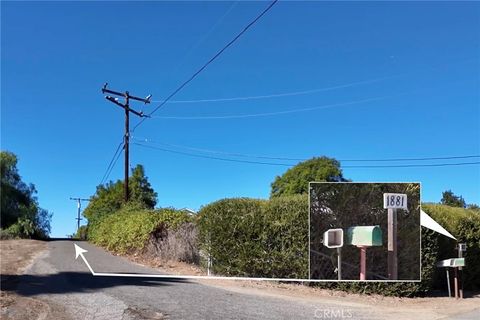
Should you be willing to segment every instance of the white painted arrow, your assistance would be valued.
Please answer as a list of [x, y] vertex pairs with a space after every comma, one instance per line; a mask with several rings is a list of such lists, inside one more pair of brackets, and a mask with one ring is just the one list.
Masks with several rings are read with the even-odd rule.
[[439, 224], [426, 213], [422, 210], [420, 212], [420, 224], [425, 227], [432, 230], [451, 238], [455, 240], [458, 240]]
[[[273, 281], [280, 282], [278, 281], [289, 282], [358, 282], [361, 280], [331, 280], [309, 279], [302, 279], [280, 278], [265, 278], [243, 277], [217, 276], [206, 276], [184, 275], [151, 274], [123, 273], [106, 273], [94, 272], [83, 254], [88, 251], [74, 244], [75, 248], [75, 252], [76, 258], [80, 255], [92, 274], [93, 276], [110, 277], [128, 277], [149, 278], [172, 279], [186, 279], [197, 280], [201, 279], [214, 280], [229, 280], [252, 281]], [[381, 280], [381, 282], [399, 282], [396, 280]], [[375, 282], [379, 280], [369, 280], [369, 282]]]

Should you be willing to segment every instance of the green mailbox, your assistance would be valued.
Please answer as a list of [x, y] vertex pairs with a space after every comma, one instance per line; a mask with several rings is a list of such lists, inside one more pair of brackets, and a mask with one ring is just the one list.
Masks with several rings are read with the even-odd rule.
[[359, 247], [382, 246], [382, 232], [380, 226], [356, 226], [348, 228], [346, 238], [346, 244], [350, 245], [361, 246]]

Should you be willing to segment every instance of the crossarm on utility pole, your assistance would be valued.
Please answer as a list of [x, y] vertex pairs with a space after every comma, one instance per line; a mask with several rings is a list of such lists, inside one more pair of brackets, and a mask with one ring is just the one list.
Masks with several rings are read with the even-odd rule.
[[143, 102], [146, 104], [150, 102], [151, 95], [149, 95], [145, 98], [141, 98], [134, 96], [130, 95], [128, 91], [126, 91], [123, 93], [113, 90], [107, 88], [108, 83], [105, 83], [102, 89], [102, 93], [107, 93], [123, 97], [125, 98], [125, 103], [123, 104], [118, 101], [118, 99], [111, 96], [106, 96], [105, 98], [110, 101], [124, 109], [125, 113], [125, 122], [124, 145], [125, 156], [124, 165], [124, 199], [127, 203], [129, 199], [129, 183], [128, 179], [129, 175], [129, 138], [130, 134], [129, 129], [129, 118], [130, 112], [140, 117], [145, 117], [144, 112], [139, 112], [130, 108], [129, 101], [131, 99]]

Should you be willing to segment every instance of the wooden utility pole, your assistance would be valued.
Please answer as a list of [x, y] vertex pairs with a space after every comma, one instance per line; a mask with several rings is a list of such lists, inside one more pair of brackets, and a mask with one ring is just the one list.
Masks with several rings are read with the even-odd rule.
[[129, 187], [128, 183], [129, 173], [129, 137], [130, 133], [129, 128], [129, 114], [132, 113], [140, 117], [146, 117], [142, 112], [138, 112], [130, 108], [130, 99], [140, 101], [146, 104], [150, 102], [151, 95], [149, 95], [145, 98], [141, 98], [134, 96], [130, 95], [128, 91], [126, 91], [123, 93], [116, 91], [108, 89], [107, 88], [108, 83], [105, 83], [102, 89], [102, 93], [107, 93], [121, 97], [125, 97], [125, 103], [123, 104], [119, 102], [117, 98], [110, 96], [105, 96], [106, 99], [123, 108], [125, 112], [125, 124], [124, 147], [125, 152], [124, 169], [124, 201], [128, 203], [129, 197]]
[[80, 217], [81, 209], [81, 201], [90, 201], [90, 199], [85, 199], [77, 197], [77, 198], [70, 197], [70, 200], [74, 200], [77, 201], [77, 216], [76, 221], [77, 219], [77, 231], [80, 227], [80, 221], [83, 219]]

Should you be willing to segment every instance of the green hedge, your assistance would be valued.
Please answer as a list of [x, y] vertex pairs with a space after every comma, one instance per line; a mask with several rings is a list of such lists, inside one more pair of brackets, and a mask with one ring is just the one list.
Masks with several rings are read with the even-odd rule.
[[[268, 200], [261, 200], [242, 198], [221, 200], [205, 206], [200, 210], [197, 222], [202, 250], [209, 252], [213, 260], [213, 272], [220, 274], [234, 276], [294, 278], [308, 278], [308, 200], [306, 196], [293, 196]], [[356, 283], [352, 282], [332, 283], [314, 283], [310, 285], [358, 293], [377, 294], [408, 297], [425, 295], [435, 289], [446, 289], [444, 270], [436, 268], [437, 261], [456, 256], [454, 241], [431, 230], [422, 227], [422, 256], [421, 282], [404, 282], [394, 283], [378, 282]], [[480, 211], [438, 205], [424, 204], [422, 209], [458, 238], [459, 242], [466, 242], [468, 249], [466, 256], [467, 266], [464, 270], [465, 290], [478, 290], [480, 286], [480, 246]]]
[[213, 272], [233, 276], [272, 277], [286, 277], [305, 278], [308, 273], [308, 233], [304, 233], [308, 228], [308, 204], [307, 197], [302, 195], [275, 199], [271, 201], [242, 198], [220, 200], [204, 207], [200, 210], [197, 222], [200, 233], [200, 242], [203, 250], [211, 254], [213, 262]]
[[[435, 204], [426, 204], [422, 206], [423, 210], [450, 232], [457, 238], [458, 242], [467, 244], [467, 250], [465, 254], [466, 266], [463, 270], [464, 284], [466, 290], [480, 290], [480, 210], [470, 209], [466, 209]], [[455, 251], [456, 244], [455, 240], [442, 236], [437, 234], [437, 241], [439, 249], [437, 253], [437, 259], [440, 260], [459, 256], [456, 249]], [[435, 288], [441, 287], [445, 287], [446, 283], [444, 270], [437, 270], [434, 276], [435, 284]]]
[[94, 243], [115, 252], [122, 253], [127, 253], [142, 250], [145, 246], [150, 235], [158, 228], [164, 226], [168, 228], [176, 229], [185, 222], [189, 222], [193, 219], [185, 212], [172, 209], [160, 209], [156, 210], [140, 209], [133, 207], [126, 207], [114, 213], [95, 220], [90, 223], [88, 229], [88, 239]]

